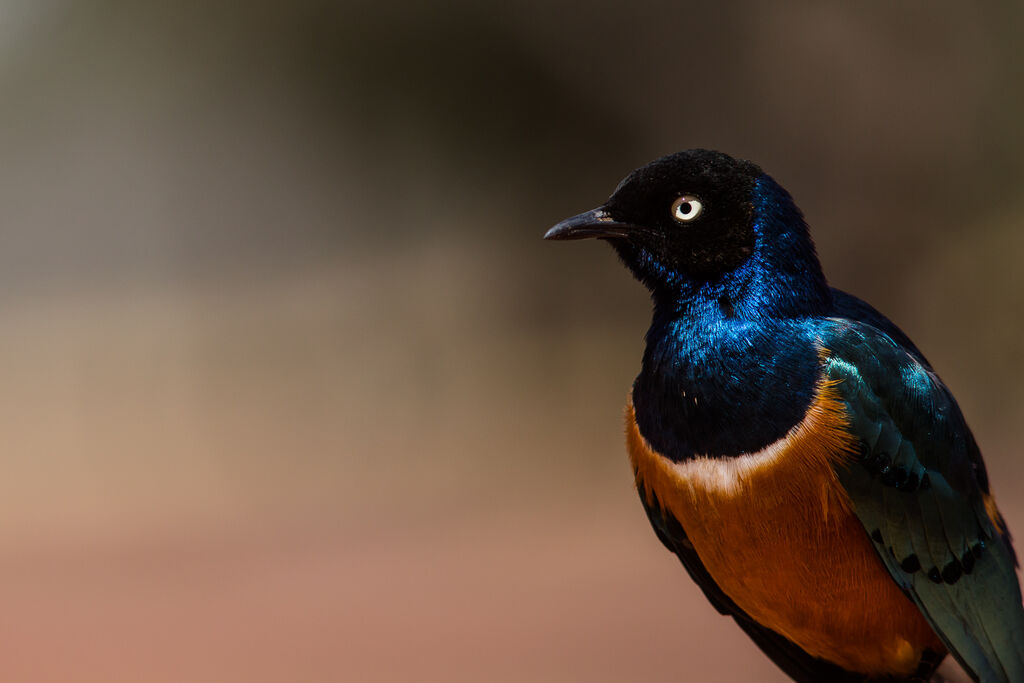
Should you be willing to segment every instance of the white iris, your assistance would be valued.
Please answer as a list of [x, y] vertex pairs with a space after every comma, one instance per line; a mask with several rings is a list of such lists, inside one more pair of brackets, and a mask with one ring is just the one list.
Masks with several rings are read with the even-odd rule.
[[702, 204], [699, 199], [691, 195], [682, 195], [673, 202], [671, 211], [674, 219], [678, 222], [682, 223], [691, 222], [699, 216], [702, 210]]

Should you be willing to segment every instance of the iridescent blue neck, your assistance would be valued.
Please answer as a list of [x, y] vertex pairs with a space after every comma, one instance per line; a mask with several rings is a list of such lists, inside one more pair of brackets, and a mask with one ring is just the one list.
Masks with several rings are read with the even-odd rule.
[[[656, 318], [650, 328], [641, 371], [634, 384], [633, 399], [639, 430], [657, 451], [676, 461], [699, 456], [720, 457], [755, 452], [779, 439], [802, 420], [820, 375], [815, 334], [818, 318], [799, 318], [753, 321], [723, 315], [711, 307], [702, 314], [669, 320]], [[778, 400], [780, 391], [787, 400]]]

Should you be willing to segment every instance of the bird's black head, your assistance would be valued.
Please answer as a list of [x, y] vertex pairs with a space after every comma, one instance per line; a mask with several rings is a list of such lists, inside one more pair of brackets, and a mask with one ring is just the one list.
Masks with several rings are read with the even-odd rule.
[[817, 309], [829, 296], [805, 223], [789, 195], [753, 162], [738, 160], [719, 152], [697, 149], [664, 156], [628, 174], [604, 205], [560, 222], [546, 233], [545, 240], [597, 238], [608, 240], [634, 275], [652, 291], [656, 303], [682, 310], [696, 299], [725, 302], [730, 312], [746, 303], [745, 309], [787, 315]]

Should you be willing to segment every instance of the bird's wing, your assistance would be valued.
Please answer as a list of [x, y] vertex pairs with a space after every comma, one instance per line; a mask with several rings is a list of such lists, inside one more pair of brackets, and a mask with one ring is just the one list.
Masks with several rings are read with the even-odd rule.
[[858, 460], [838, 470], [838, 476], [889, 574], [915, 603], [954, 656], [978, 681], [1024, 682], [1024, 612], [1010, 537], [991, 497], [980, 452], [953, 397], [939, 378], [911, 353], [873, 326], [838, 318], [829, 323], [821, 337], [827, 375], [834, 381], [848, 408], [849, 428], [862, 444]]
[[852, 673], [822, 659], [810, 655], [797, 645], [778, 633], [756, 622], [729, 598], [715, 582], [699, 557], [682, 526], [669, 511], [663, 509], [656, 496], [643, 488], [639, 491], [642, 504], [658, 537], [666, 547], [677, 555], [695, 583], [701, 588], [710, 602], [720, 613], [731, 616], [768, 657], [794, 680], [800, 683], [863, 683], [864, 676]]

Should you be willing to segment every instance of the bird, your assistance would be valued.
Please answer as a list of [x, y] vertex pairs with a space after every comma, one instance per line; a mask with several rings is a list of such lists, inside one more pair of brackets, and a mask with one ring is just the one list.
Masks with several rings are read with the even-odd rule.
[[604, 204], [555, 224], [543, 237], [548, 240], [603, 239], [651, 295], [653, 312], [640, 368], [624, 411], [627, 450], [640, 500], [658, 539], [674, 553], [714, 607], [734, 621], [776, 665], [797, 682], [927, 681], [949, 653], [976, 682], [1024, 682], [1024, 611], [1011, 536], [995, 502], [981, 452], [952, 393], [905, 332], [866, 302], [827, 284], [804, 216], [789, 193], [755, 163], [703, 148], [663, 156], [627, 174]]

